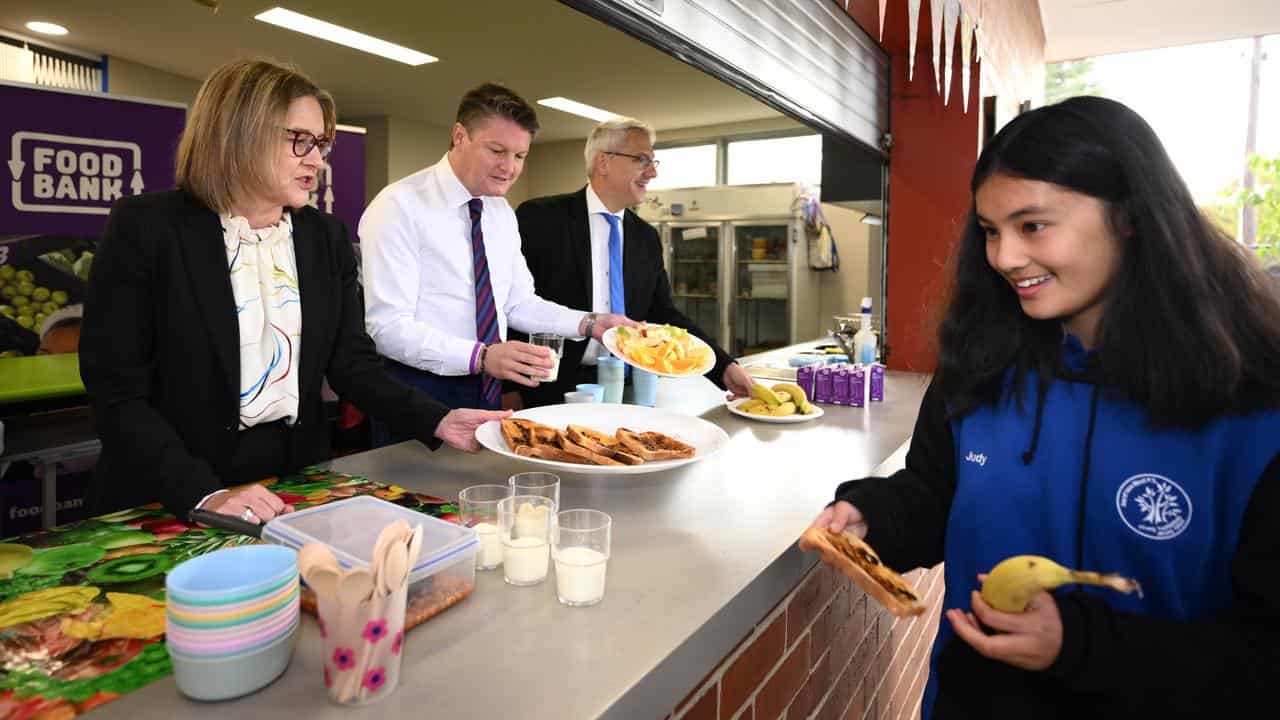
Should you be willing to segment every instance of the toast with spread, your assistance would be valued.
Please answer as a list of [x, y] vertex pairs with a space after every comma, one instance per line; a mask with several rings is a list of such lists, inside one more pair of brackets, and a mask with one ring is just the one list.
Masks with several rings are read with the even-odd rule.
[[591, 428], [570, 424], [564, 430], [523, 418], [507, 418], [500, 422], [502, 435], [508, 447], [517, 455], [577, 464], [607, 466], [639, 465], [651, 461], [691, 458], [696, 454], [696, 448], [658, 432], [639, 433], [621, 427], [612, 435]]

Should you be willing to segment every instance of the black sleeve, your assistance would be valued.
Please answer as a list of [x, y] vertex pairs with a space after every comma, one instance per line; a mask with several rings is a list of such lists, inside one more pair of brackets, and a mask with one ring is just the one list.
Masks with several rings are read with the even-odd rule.
[[1221, 708], [1232, 703], [1256, 701], [1270, 696], [1280, 678], [1280, 537], [1274, 525], [1280, 516], [1280, 453], [1266, 468], [1248, 504], [1232, 565], [1233, 605], [1226, 617], [1194, 622], [1165, 620], [1114, 612], [1103, 597], [1077, 592], [1059, 594], [1057, 598], [1063, 622], [1063, 646], [1054, 665], [1046, 671], [1076, 692], [1110, 697], [1117, 703], [1140, 702], [1141, 709], [1152, 717], [1179, 715], [1191, 708]]
[[342, 301], [335, 341], [328, 360], [326, 376], [335, 392], [358, 407], [364, 412], [387, 422], [395, 433], [414, 436], [434, 451], [442, 442], [434, 436], [436, 426], [450, 410], [422, 391], [406, 386], [387, 373], [373, 342], [365, 330], [363, 307], [360, 297], [353, 251], [343, 223], [337, 223], [334, 239]]
[[659, 242], [657, 253], [656, 284], [648, 316], [642, 320], [658, 324], [668, 324], [684, 328], [710, 346], [715, 354], [716, 360], [715, 366], [706, 373], [706, 377], [722, 389], [726, 389], [722, 379], [725, 369], [734, 362], [731, 355], [715, 343], [706, 332], [694, 325], [692, 321], [674, 306], [668, 274], [662, 262], [661, 246]]
[[122, 201], [113, 208], [96, 254], [89, 280], [79, 349], [82, 378], [92, 407], [95, 429], [105, 448], [135, 471], [136, 482], [147, 485], [146, 495], [161, 503], [181, 519], [205, 496], [224, 487], [208, 463], [191, 455], [175, 428], [150, 402], [155, 364], [155, 333], [156, 292], [152, 281], [157, 260], [145, 241], [145, 228], [163, 227], [164, 219], [137, 202]]
[[867, 542], [874, 547], [888, 566], [904, 573], [918, 567], [932, 567], [943, 560], [945, 531], [956, 484], [954, 441], [944, 399], [938, 383], [934, 379], [924, 395], [903, 469], [886, 478], [874, 477], [848, 481], [837, 487], [836, 499], [850, 502], [861, 512], [868, 526]]

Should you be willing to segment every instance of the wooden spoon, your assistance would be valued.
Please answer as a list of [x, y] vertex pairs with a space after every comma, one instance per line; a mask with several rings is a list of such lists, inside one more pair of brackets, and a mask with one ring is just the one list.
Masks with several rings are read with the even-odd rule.
[[337, 570], [338, 564], [329, 548], [321, 543], [312, 542], [304, 545], [298, 550], [297, 561], [299, 571], [310, 585], [309, 575], [314, 569], [323, 567]]
[[390, 545], [386, 557], [383, 592], [387, 595], [394, 594], [403, 584], [406, 580], [408, 575], [408, 550], [404, 542], [395, 542]]
[[423, 529], [421, 525], [415, 525], [409, 542], [407, 559], [410, 574], [419, 557], [423, 540]]
[[340, 576], [337, 570], [327, 567], [315, 567], [305, 578], [308, 584], [317, 596], [317, 603], [322, 598], [335, 599]]
[[409, 530], [408, 523], [402, 519], [397, 519], [383, 528], [376, 541], [370, 560], [370, 569], [374, 578], [374, 593], [381, 593], [384, 586], [382, 565], [384, 566], [388, 547], [392, 544], [399, 541]]

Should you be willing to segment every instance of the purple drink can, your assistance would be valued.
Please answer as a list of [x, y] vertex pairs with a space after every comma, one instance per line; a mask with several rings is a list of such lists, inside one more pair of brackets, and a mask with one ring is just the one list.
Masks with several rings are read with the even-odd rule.
[[884, 379], [885, 367], [881, 364], [877, 363], [870, 366], [869, 387], [869, 400], [872, 402], [880, 402], [884, 400]]
[[854, 365], [850, 372], [849, 395], [849, 404], [854, 407], [863, 407], [865, 403], [866, 379], [866, 373], [862, 365]]

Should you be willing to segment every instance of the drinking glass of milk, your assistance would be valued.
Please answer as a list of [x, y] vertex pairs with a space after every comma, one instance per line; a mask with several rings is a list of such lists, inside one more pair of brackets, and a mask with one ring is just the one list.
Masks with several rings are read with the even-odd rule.
[[529, 343], [535, 346], [548, 347], [552, 352], [554, 365], [543, 378], [532, 378], [546, 382], [553, 382], [557, 380], [560, 360], [563, 353], [564, 337], [551, 333], [529, 333]]
[[549, 566], [551, 530], [554, 524], [555, 506], [552, 500], [542, 496], [517, 494], [500, 500], [498, 504], [498, 520], [499, 536], [502, 543], [504, 578], [508, 584], [519, 586], [537, 585], [545, 580]]
[[559, 509], [560, 489], [560, 478], [555, 473], [541, 472], [526, 472], [513, 475], [508, 479], [511, 490], [510, 495], [535, 495], [549, 498], [553, 503], [553, 512]]
[[604, 512], [588, 509], [573, 509], [560, 512], [552, 531], [552, 553], [555, 563], [557, 594], [561, 604], [574, 607], [589, 606], [598, 603], [604, 595], [607, 563], [610, 553], [611, 531], [611, 517]]
[[498, 502], [512, 494], [511, 488], [506, 485], [487, 484], [468, 487], [459, 493], [459, 505], [460, 521], [463, 526], [472, 528], [476, 532], [479, 543], [479, 550], [476, 555], [476, 570], [486, 570], [496, 568], [502, 564], [503, 552], [498, 530]]

